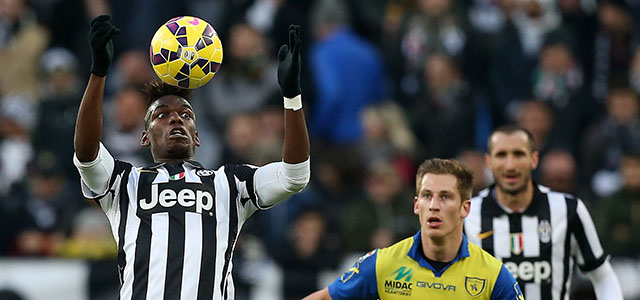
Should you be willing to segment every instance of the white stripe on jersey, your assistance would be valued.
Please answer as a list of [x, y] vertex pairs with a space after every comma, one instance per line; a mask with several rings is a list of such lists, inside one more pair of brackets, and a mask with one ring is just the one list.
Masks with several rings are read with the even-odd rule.
[[[482, 245], [481, 240], [479, 235], [481, 232], [481, 208], [483, 201], [483, 197], [482, 193], [479, 197], [473, 198], [471, 202], [470, 214], [466, 217], [467, 220], [464, 225], [466, 237], [467, 237], [468, 241], [476, 245]], [[472, 222], [467, 222], [470, 220]]]
[[533, 216], [523, 215], [521, 219], [522, 226], [523, 242], [524, 245], [523, 254], [526, 257], [536, 257], [540, 255], [540, 246], [538, 232], [538, 216]]
[[202, 215], [194, 212], [185, 212], [185, 239], [184, 260], [182, 276], [181, 295], [181, 300], [196, 300], [198, 291], [199, 278], [202, 254], [202, 241], [203, 231], [202, 224]]
[[166, 276], [168, 245], [169, 221], [169, 216], [168, 212], [162, 212], [151, 215], [151, 233], [152, 231], [149, 259], [151, 261], [156, 261], [159, 263], [151, 264], [149, 265], [148, 278], [148, 288], [146, 300], [163, 299], [164, 297], [164, 284], [153, 284], [159, 282], [165, 282]]
[[603, 255], [604, 251], [600, 243], [598, 235], [593, 221], [586, 207], [582, 201], [578, 199], [577, 207], [576, 211], [579, 219], [581, 223], [587, 239], [589, 245], [594, 256], [595, 257], [599, 257]]
[[538, 284], [534, 283], [526, 283], [525, 286], [525, 295], [524, 295], [526, 300], [541, 300], [541, 288]]
[[552, 271], [552, 300], [561, 300], [561, 293], [563, 286], [563, 282], [562, 280], [564, 272], [570, 272], [570, 270], [564, 270], [565, 248], [564, 242], [566, 237], [568, 224], [567, 223], [567, 208], [564, 194], [556, 192], [549, 192], [547, 193], [550, 212], [550, 216], [552, 227], [552, 259], [551, 263]]
[[505, 214], [501, 216], [493, 219], [494, 252], [495, 257], [503, 258], [507, 258], [511, 257], [511, 243], [510, 226], [508, 216]]
[[[230, 209], [229, 204], [230, 190], [223, 188], [228, 185], [228, 181], [224, 167], [217, 170], [214, 182], [216, 193], [215, 209], [216, 219], [218, 221], [218, 225], [216, 228], [216, 244], [217, 242], [215, 265], [215, 274], [213, 286], [214, 293], [213, 294], [213, 299], [222, 299], [221, 283], [225, 278], [220, 277], [226, 277], [226, 274], [222, 274], [225, 261], [225, 253], [228, 246], [229, 226], [229, 213]], [[228, 220], [224, 222], [220, 222], [220, 220]]]
[[[129, 199], [129, 203], [127, 209], [127, 216], [123, 249], [125, 255], [126, 263], [123, 276], [123, 284], [121, 288], [120, 296], [121, 300], [127, 300], [132, 299], [134, 274], [133, 270], [135, 261], [136, 240], [140, 224], [140, 219], [136, 216], [138, 184], [140, 173], [133, 170], [129, 173], [127, 185], [127, 192]], [[114, 201], [120, 201], [119, 197], [118, 199], [114, 199]]]
[[[120, 201], [114, 201], [109, 197], [105, 197], [99, 200], [100, 206], [104, 208], [108, 208], [105, 212], [105, 214], [109, 220], [111, 231], [113, 236], [116, 243], [116, 248], [118, 248], [120, 243], [118, 231], [119, 231], [119, 225], [121, 221]], [[115, 194], [114, 199], [120, 199], [120, 193], [122, 193], [118, 187], [120, 186], [123, 176], [123, 174], [118, 174], [111, 188], [115, 189]]]

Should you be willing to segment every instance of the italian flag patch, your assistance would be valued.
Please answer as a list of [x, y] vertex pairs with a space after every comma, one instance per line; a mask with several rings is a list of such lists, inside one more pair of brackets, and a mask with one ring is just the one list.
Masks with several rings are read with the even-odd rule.
[[171, 181], [172, 180], [179, 180], [185, 177], [185, 172], [181, 172], [181, 173], [176, 174], [169, 177]]

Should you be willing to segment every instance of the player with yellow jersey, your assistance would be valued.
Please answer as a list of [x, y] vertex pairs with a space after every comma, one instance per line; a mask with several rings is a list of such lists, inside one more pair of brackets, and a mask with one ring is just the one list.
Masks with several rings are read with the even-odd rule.
[[417, 299], [426, 300], [442, 299], [453, 300], [463, 299], [510, 300], [524, 300], [518, 284], [509, 271], [495, 258], [477, 246], [468, 242], [463, 233], [463, 220], [469, 214], [472, 189], [472, 174], [463, 164], [452, 160], [430, 159], [421, 164], [416, 175], [417, 195], [414, 199], [414, 213], [419, 216], [421, 230], [415, 235], [386, 248], [374, 250], [359, 258], [354, 265], [328, 287], [307, 296], [304, 300], [378, 299], [383, 300]]

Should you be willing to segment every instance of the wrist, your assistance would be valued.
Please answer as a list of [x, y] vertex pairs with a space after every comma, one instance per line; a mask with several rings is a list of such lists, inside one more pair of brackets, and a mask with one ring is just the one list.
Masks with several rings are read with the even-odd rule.
[[287, 97], [283, 97], [284, 101], [284, 108], [287, 109], [291, 109], [295, 111], [300, 110], [302, 107], [301, 94], [299, 94], [296, 96], [291, 98]]

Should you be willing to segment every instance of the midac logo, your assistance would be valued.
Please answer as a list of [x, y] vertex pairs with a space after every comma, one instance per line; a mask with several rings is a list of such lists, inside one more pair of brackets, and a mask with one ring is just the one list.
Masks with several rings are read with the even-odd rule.
[[413, 283], [409, 281], [411, 281], [413, 270], [404, 266], [402, 266], [388, 276], [393, 280], [385, 280], [384, 287], [385, 293], [403, 296], [410, 296], [412, 292], [412, 287]]

